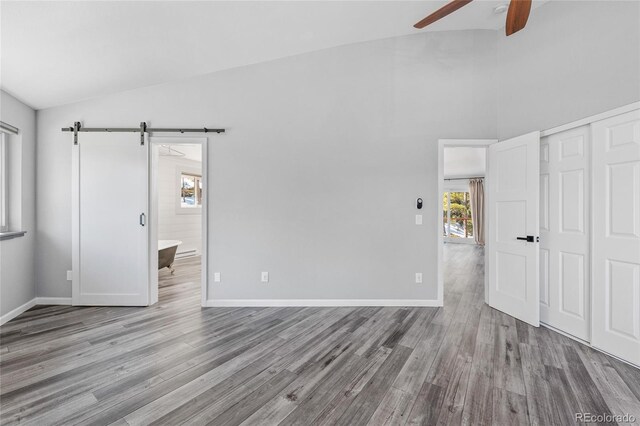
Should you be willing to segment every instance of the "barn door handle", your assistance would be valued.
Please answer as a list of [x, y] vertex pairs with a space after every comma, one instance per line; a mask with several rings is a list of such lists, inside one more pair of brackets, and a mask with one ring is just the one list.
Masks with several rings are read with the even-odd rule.
[[145, 213], [141, 213], [139, 218], [139, 222], [141, 226], [145, 226], [146, 222], [146, 218]]
[[529, 235], [525, 237], [518, 237], [515, 239], [519, 240], [523, 240], [529, 242], [534, 242], [534, 236]]

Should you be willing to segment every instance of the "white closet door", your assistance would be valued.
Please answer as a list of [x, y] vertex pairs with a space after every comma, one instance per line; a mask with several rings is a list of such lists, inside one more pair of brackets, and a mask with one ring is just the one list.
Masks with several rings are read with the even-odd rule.
[[590, 171], [589, 162], [590, 152], [589, 125], [555, 134], [541, 140], [540, 166], [540, 313], [542, 322], [586, 341], [590, 339], [590, 319], [589, 198]]
[[597, 122], [592, 124], [593, 149], [593, 289], [592, 345], [640, 366], [640, 110], [631, 112]]
[[487, 198], [488, 226], [487, 242], [489, 279], [489, 305], [512, 316], [535, 326], [539, 326], [539, 248], [536, 240], [539, 230], [539, 132], [535, 132], [490, 145], [488, 152], [489, 164], [487, 176], [488, 193]]
[[148, 142], [141, 146], [139, 133], [82, 133], [78, 136], [79, 144], [73, 146], [73, 280], [72, 303], [76, 305], [100, 305], [145, 306], [149, 303], [148, 250], [148, 236], [146, 222], [148, 199]]

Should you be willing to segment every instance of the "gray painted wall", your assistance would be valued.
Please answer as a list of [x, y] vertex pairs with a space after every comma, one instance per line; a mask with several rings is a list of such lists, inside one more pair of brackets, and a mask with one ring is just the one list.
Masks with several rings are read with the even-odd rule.
[[[217, 299], [263, 298], [272, 299], [330, 298], [432, 299], [436, 298], [435, 265], [436, 235], [434, 231], [436, 192], [436, 139], [441, 138], [504, 138], [534, 130], [540, 130], [640, 100], [640, 35], [638, 2], [552, 2], [534, 11], [526, 30], [507, 38], [500, 32], [473, 32], [430, 33], [335, 48], [38, 112], [38, 208], [37, 291], [39, 296], [70, 296], [70, 287], [64, 272], [70, 268], [70, 138], [58, 129], [80, 119], [86, 126], [131, 126], [143, 120], [158, 126], [226, 126], [229, 133], [211, 138], [209, 157], [212, 176], [210, 222], [210, 273], [221, 271], [223, 283], [215, 285], [210, 278], [210, 293]], [[427, 200], [423, 227], [414, 226], [414, 201], [417, 196]], [[260, 271], [270, 271], [271, 282], [265, 285], [259, 282]], [[424, 285], [414, 284], [414, 272], [424, 272]]]
[[[38, 112], [38, 295], [70, 296], [70, 286], [64, 272], [71, 267], [70, 165], [71, 139], [59, 129], [79, 120], [86, 126], [131, 126], [143, 121], [159, 126], [225, 126], [229, 133], [210, 137], [210, 275], [219, 270], [223, 283], [209, 283], [213, 299], [436, 299], [436, 167], [438, 138], [495, 138], [495, 91], [491, 80], [495, 57], [495, 31], [472, 31], [464, 32], [428, 33], [335, 48], [74, 104]], [[415, 226], [415, 198], [426, 199], [424, 226]], [[260, 271], [270, 272], [270, 283], [260, 283]], [[424, 284], [415, 284], [415, 272], [424, 272]]]
[[[9, 149], [15, 152], [18, 143], [21, 152], [16, 156], [12, 155], [10, 169], [20, 168], [21, 182], [11, 182], [12, 189], [21, 191], [21, 206], [12, 206], [11, 211], [14, 215], [10, 222], [19, 222], [21, 230], [28, 231], [25, 236], [8, 240], [0, 241], [0, 316], [4, 315], [33, 299], [36, 295], [35, 286], [35, 251], [36, 229], [35, 223], [36, 189], [35, 185], [36, 177], [35, 169], [36, 145], [36, 112], [5, 92], [0, 90], [0, 120], [19, 128], [20, 132], [18, 136], [11, 136], [12, 145]], [[19, 164], [14, 163], [17, 156]], [[19, 213], [18, 219], [14, 216]]]
[[497, 43], [499, 88], [498, 107], [498, 137], [502, 139], [537, 130], [543, 130], [567, 123], [640, 100], [640, 1], [560, 1], [554, 0], [537, 9], [533, 10], [526, 29], [509, 37], [500, 36]]

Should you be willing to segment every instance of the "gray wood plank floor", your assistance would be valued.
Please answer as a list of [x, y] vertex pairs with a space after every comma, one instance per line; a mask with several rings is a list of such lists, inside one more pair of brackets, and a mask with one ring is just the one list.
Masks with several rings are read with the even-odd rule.
[[175, 275], [160, 271], [160, 303], [150, 308], [39, 306], [0, 327], [0, 423], [123, 425], [153, 424], [276, 425], [442, 424], [551, 425], [575, 424], [574, 413], [631, 414], [640, 420], [640, 371], [545, 328], [533, 328], [483, 304], [483, 249], [474, 246], [449, 244], [445, 248], [445, 306], [441, 308], [381, 308], [377, 307], [301, 308], [200, 308], [199, 257], [178, 261]]

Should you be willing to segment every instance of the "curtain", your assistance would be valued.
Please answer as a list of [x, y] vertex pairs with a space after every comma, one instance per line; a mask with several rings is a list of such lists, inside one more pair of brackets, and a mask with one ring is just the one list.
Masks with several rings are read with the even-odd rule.
[[484, 224], [485, 219], [484, 214], [484, 190], [483, 179], [469, 179], [469, 188], [471, 207], [472, 220], [473, 222], [474, 238], [477, 245], [485, 245]]

